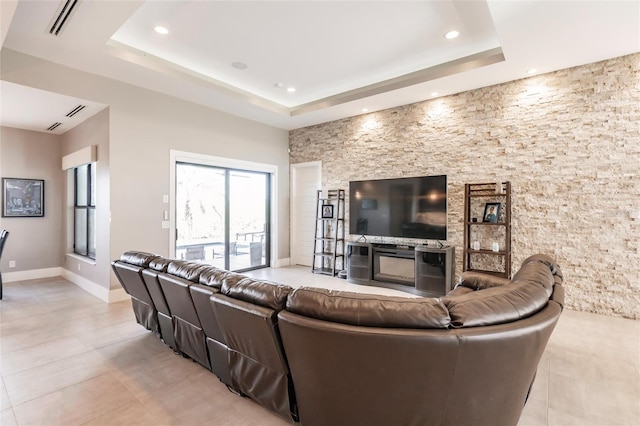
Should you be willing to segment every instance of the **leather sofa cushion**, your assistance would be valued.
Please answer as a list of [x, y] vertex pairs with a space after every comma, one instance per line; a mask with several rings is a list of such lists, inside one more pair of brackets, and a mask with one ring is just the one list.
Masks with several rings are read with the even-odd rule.
[[488, 288], [501, 286], [511, 283], [510, 279], [477, 272], [466, 271], [468, 272], [463, 272], [456, 287], [462, 286], [474, 290], [480, 290]]
[[459, 284], [451, 290], [446, 296], [450, 297], [451, 296], [455, 296], [465, 294], [471, 292], [475, 291], [474, 290], [468, 287]]
[[451, 316], [451, 323], [453, 327], [472, 327], [506, 323], [528, 317], [539, 311], [546, 306], [552, 293], [555, 280], [550, 268], [545, 262], [535, 262], [525, 263], [511, 283], [502, 286], [487, 288], [463, 294], [453, 295], [448, 295], [442, 299]]
[[221, 289], [223, 283], [225, 279], [229, 280], [231, 284], [237, 282], [242, 279], [246, 278], [246, 276], [215, 267], [211, 266], [203, 270], [201, 274], [200, 273], [199, 284], [200, 284], [219, 289]]
[[289, 296], [286, 309], [291, 312], [317, 319], [352, 325], [379, 327], [389, 327], [423, 329], [442, 328], [449, 328], [450, 318], [446, 308], [438, 298], [417, 298], [386, 296], [338, 291], [319, 288], [302, 287], [294, 290]]
[[120, 256], [120, 261], [133, 265], [144, 267], [148, 267], [150, 262], [159, 256], [155, 254], [138, 251], [127, 251]]
[[149, 268], [155, 271], [160, 272], [166, 272], [169, 264], [174, 260], [170, 259], [167, 259], [162, 257], [158, 257], [154, 259], [149, 263]]
[[198, 263], [190, 261], [178, 260], [174, 260], [168, 265], [167, 269], [167, 273], [192, 282], [198, 282], [201, 272], [209, 266], [207, 265]]
[[293, 289], [289, 286], [267, 281], [250, 278], [246, 278], [236, 281], [232, 276], [231, 279], [225, 279], [222, 285], [221, 293], [232, 298], [237, 299], [279, 311], [285, 308], [287, 302], [287, 298]]

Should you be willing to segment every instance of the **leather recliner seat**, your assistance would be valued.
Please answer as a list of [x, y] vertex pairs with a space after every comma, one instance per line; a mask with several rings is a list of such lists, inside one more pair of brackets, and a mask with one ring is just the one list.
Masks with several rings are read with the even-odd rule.
[[195, 309], [198, 316], [204, 332], [207, 349], [212, 372], [228, 387], [233, 388], [229, 371], [229, 364], [228, 347], [210, 303], [210, 297], [214, 294], [219, 293], [225, 279], [228, 283], [234, 283], [245, 278], [245, 276], [211, 266], [202, 271], [199, 279], [199, 283], [190, 285], [189, 288]]
[[142, 276], [143, 271], [149, 267], [150, 263], [159, 256], [150, 253], [135, 251], [128, 251], [121, 255], [120, 259], [111, 263], [113, 271], [124, 289], [131, 297], [132, 305], [137, 322], [160, 337], [160, 330], [157, 317], [157, 310], [155, 305], [148, 292]]
[[291, 422], [298, 416], [286, 357], [283, 350], [277, 319], [278, 312], [285, 308], [288, 295], [293, 289], [289, 286], [248, 278], [235, 282], [224, 280], [220, 293], [215, 293], [209, 299], [228, 349], [229, 370], [231, 387]]
[[206, 344], [205, 335], [199, 318], [196, 312], [189, 288], [193, 284], [198, 282], [200, 274], [208, 267], [207, 265], [189, 261], [175, 260], [168, 264], [166, 273], [158, 273], [158, 280], [171, 314], [173, 327], [173, 336], [176, 349], [207, 368], [211, 370]]
[[164, 343], [174, 350], [177, 350], [173, 335], [173, 321], [171, 313], [158, 279], [158, 273], [166, 273], [168, 266], [173, 260], [161, 257], [157, 257], [150, 262], [148, 268], [142, 271], [142, 276], [148, 292], [157, 310], [157, 314], [160, 332], [160, 336]]

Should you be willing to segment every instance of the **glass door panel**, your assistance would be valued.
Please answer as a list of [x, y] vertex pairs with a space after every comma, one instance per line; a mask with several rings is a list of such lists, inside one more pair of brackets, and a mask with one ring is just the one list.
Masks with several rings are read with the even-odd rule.
[[270, 246], [267, 229], [269, 221], [268, 213], [269, 199], [269, 175], [265, 173], [231, 170], [229, 174], [229, 210], [230, 270], [242, 270], [268, 266], [269, 255], [268, 250]]
[[183, 163], [177, 163], [176, 171], [176, 257], [180, 259], [202, 261], [224, 269], [225, 224], [226, 220], [225, 207], [225, 171], [221, 169], [205, 166]]
[[176, 163], [176, 258], [197, 261], [228, 270], [239, 271], [269, 266], [269, 243], [270, 239], [268, 230], [270, 198], [270, 177], [268, 173], [235, 170], [211, 166], [186, 163]]

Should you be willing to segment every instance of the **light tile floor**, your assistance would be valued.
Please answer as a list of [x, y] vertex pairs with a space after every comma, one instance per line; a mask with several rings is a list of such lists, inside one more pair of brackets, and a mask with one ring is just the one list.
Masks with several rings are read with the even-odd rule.
[[[128, 301], [106, 304], [61, 278], [5, 283], [4, 300], [0, 301], [0, 425], [200, 425], [283, 426], [286, 422], [249, 400], [230, 393], [213, 374], [191, 361], [175, 354], [154, 336], [136, 323]], [[518, 425], [578, 425], [583, 426], [640, 425], [640, 322], [565, 310], [541, 361], [532, 393]], [[413, 296], [388, 289], [353, 285], [332, 277], [311, 274], [309, 268], [287, 267], [254, 271], [250, 275], [296, 286], [305, 285], [386, 294]]]

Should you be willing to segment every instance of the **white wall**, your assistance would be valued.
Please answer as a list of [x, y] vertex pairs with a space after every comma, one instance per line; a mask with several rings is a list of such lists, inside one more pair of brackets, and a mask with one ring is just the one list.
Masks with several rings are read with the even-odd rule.
[[[162, 203], [162, 194], [169, 194], [169, 153], [171, 149], [276, 165], [279, 171], [278, 206], [279, 215], [275, 228], [278, 238], [275, 259], [289, 258], [289, 217], [288, 132], [154, 92], [86, 73], [6, 49], [1, 52], [1, 78], [15, 83], [102, 103], [109, 106], [109, 170], [111, 221], [110, 230], [110, 259], [117, 258], [123, 251], [135, 249], [169, 255], [169, 230], [161, 229], [162, 213], [168, 206]], [[111, 274], [111, 285], [116, 285], [116, 278]], [[99, 283], [108, 288], [109, 283]]]

